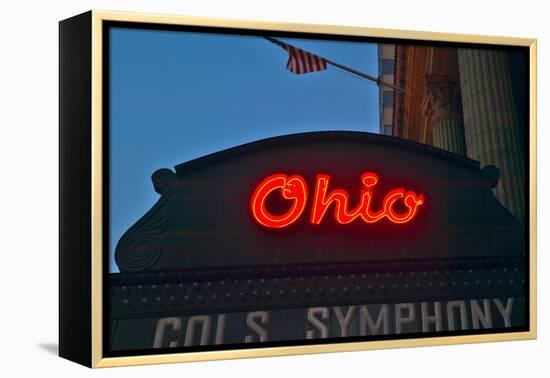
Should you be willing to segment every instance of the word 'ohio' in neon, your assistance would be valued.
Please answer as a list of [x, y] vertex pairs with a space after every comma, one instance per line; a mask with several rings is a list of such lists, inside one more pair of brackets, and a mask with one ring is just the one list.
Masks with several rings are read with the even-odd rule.
[[[377, 173], [367, 172], [361, 175], [362, 188], [359, 203], [355, 208], [349, 209], [349, 195], [344, 189], [335, 189], [329, 191], [331, 176], [326, 174], [317, 174], [310, 217], [310, 224], [321, 224], [332, 204], [334, 208], [334, 219], [341, 224], [347, 224], [359, 219], [368, 224], [378, 222], [385, 218], [394, 223], [401, 224], [411, 221], [416, 215], [420, 206], [424, 204], [424, 196], [398, 187], [388, 192], [383, 199], [381, 208], [376, 211], [372, 209], [373, 191], [379, 179]], [[261, 225], [270, 228], [284, 228], [296, 222], [304, 213], [308, 199], [308, 191], [305, 179], [299, 175], [288, 176], [280, 172], [266, 177], [257, 187], [252, 196], [250, 204], [253, 218]], [[265, 206], [266, 199], [276, 191], [286, 200], [293, 201], [290, 207], [285, 213], [276, 215], [269, 212]], [[401, 200], [400, 210], [395, 209]]]

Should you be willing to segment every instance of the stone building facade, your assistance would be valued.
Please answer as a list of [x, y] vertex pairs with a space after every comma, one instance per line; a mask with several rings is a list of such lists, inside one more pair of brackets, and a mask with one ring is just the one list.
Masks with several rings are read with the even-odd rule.
[[[525, 217], [525, 132], [528, 128], [526, 117], [527, 94], [525, 89], [527, 81], [526, 52], [518, 50], [497, 50], [486, 47], [469, 48], [426, 45], [384, 45], [379, 45], [381, 74], [404, 91], [391, 91], [392, 99], [381, 87], [381, 133], [428, 144], [480, 161], [481, 165], [495, 165], [500, 169], [501, 179], [495, 190], [497, 198], [515, 215], [523, 221]], [[387, 73], [389, 55], [393, 51], [393, 75]], [[388, 109], [391, 105], [391, 117]]]
[[[380, 134], [392, 136], [393, 127], [393, 111], [394, 89], [381, 85], [379, 88], [380, 123]], [[379, 63], [379, 71], [378, 75], [380, 79], [386, 83], [394, 83], [395, 59], [395, 45], [391, 44], [379, 44], [378, 49], [380, 62]]]

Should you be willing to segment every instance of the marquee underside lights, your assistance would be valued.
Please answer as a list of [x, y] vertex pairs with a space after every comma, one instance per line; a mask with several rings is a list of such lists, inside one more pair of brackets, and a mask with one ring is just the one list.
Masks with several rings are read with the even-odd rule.
[[[401, 224], [409, 222], [416, 216], [421, 205], [425, 203], [424, 196], [400, 187], [391, 190], [385, 195], [380, 209], [373, 209], [374, 189], [379, 180], [378, 175], [371, 172], [366, 172], [361, 175], [362, 185], [359, 202], [353, 209], [349, 208], [349, 194], [343, 189], [329, 189], [331, 176], [327, 174], [318, 174], [315, 183], [309, 223], [319, 225], [330, 213], [330, 209], [332, 205], [334, 219], [340, 224], [348, 224], [355, 221], [361, 221], [367, 224], [375, 223], [386, 219], [392, 223]], [[284, 228], [296, 222], [305, 212], [308, 201], [308, 191], [305, 179], [299, 175], [288, 176], [282, 173], [276, 173], [265, 178], [256, 188], [251, 198], [250, 204], [252, 216], [257, 223], [268, 228]], [[266, 208], [266, 201], [271, 196], [278, 196], [291, 202], [289, 209], [282, 214], [273, 214]]]

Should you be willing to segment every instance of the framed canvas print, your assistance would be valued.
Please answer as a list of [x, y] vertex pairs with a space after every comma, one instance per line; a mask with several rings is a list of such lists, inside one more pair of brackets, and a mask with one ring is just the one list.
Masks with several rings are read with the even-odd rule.
[[445, 34], [339, 26], [276, 23], [93, 11], [60, 22], [60, 356], [91, 367], [97, 367], [493, 341], [527, 339], [536, 337], [535, 276], [536, 195], [535, 191], [536, 41], [531, 39]]

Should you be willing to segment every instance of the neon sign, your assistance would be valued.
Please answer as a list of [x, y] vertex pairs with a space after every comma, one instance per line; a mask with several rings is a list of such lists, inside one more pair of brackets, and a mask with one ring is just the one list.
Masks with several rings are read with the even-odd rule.
[[[411, 221], [416, 215], [420, 206], [424, 204], [424, 196], [401, 188], [392, 189], [384, 197], [381, 208], [377, 210], [372, 209], [374, 188], [379, 180], [378, 175], [371, 172], [366, 172], [361, 175], [362, 188], [359, 202], [353, 209], [349, 209], [349, 195], [344, 189], [335, 189], [329, 191], [331, 176], [326, 174], [318, 174], [316, 180], [309, 220], [312, 224], [321, 224], [332, 204], [334, 208], [334, 219], [340, 224], [347, 224], [359, 219], [368, 224], [379, 222], [385, 218], [393, 223], [402, 224]], [[308, 200], [308, 191], [305, 179], [299, 175], [288, 176], [280, 172], [266, 177], [256, 188], [251, 198], [250, 205], [253, 218], [261, 225], [270, 228], [284, 228], [296, 222], [305, 211]], [[290, 207], [284, 214], [273, 214], [266, 207], [266, 201], [270, 195], [276, 195], [277, 192], [284, 199], [292, 202]]]

